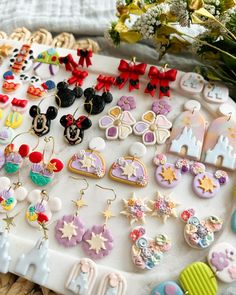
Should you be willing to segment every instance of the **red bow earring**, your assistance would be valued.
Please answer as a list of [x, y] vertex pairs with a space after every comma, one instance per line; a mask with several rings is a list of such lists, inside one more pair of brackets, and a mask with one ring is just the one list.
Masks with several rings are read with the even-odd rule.
[[92, 51], [93, 50], [81, 49], [78, 48], [77, 51], [77, 56], [79, 56], [80, 57], [78, 63], [81, 67], [85, 67], [84, 66], [85, 63], [87, 68], [88, 67], [92, 65], [91, 59], [93, 54]]
[[163, 96], [170, 96], [170, 91], [169, 82], [174, 81], [176, 80], [177, 70], [173, 69], [166, 71], [166, 67], [168, 65], [165, 65], [165, 67], [160, 70], [156, 67], [155, 66], [151, 66], [148, 74], [150, 81], [147, 85], [145, 91], [145, 93], [149, 93], [153, 97], [159, 85], [159, 96], [160, 100]]
[[116, 79], [115, 84], [115, 85], [119, 87], [121, 90], [126, 83], [129, 79], [129, 91], [131, 91], [135, 89], [139, 89], [140, 85], [139, 78], [140, 75], [144, 75], [147, 65], [148, 64], [143, 63], [137, 64], [135, 63], [135, 59], [134, 57], [130, 63], [129, 63], [122, 59], [120, 62], [118, 69], [121, 73]]

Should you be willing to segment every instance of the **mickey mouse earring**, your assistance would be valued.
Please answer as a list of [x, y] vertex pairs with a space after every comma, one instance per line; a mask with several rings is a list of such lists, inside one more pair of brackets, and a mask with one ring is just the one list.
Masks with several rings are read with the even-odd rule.
[[67, 142], [71, 145], [73, 145], [78, 144], [82, 142], [84, 137], [84, 131], [88, 129], [92, 126], [92, 122], [87, 116], [83, 115], [79, 116], [76, 120], [75, 115], [79, 108], [79, 106], [74, 112], [72, 116], [72, 114], [68, 114], [61, 117], [60, 121], [61, 125], [65, 128], [64, 131], [64, 137]]
[[42, 113], [40, 108], [40, 104], [42, 103], [44, 99], [42, 100], [41, 100], [37, 107], [37, 105], [32, 105], [29, 111], [30, 116], [33, 118], [32, 123], [32, 128], [36, 135], [40, 137], [45, 135], [49, 133], [50, 132], [51, 122], [53, 120], [57, 117], [58, 112], [58, 108], [57, 108], [53, 106], [49, 106], [46, 112], [47, 113]]
[[64, 81], [63, 82], [59, 82], [57, 85], [57, 92], [55, 96], [55, 98], [57, 105], [63, 108], [68, 107], [70, 107], [74, 103], [76, 99], [78, 99], [83, 96], [83, 91], [81, 87], [77, 86], [76, 86], [72, 89], [69, 88], [69, 83], [68, 83]]

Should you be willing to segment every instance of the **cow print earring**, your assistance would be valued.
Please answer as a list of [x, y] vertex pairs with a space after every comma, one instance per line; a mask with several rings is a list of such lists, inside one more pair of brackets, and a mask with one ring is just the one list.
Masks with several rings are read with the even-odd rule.
[[40, 105], [44, 99], [42, 100], [41, 100], [39, 104], [31, 106], [30, 110], [29, 111], [30, 116], [33, 118], [32, 123], [32, 129], [35, 133], [36, 135], [40, 137], [45, 135], [49, 133], [50, 132], [51, 122], [53, 120], [57, 117], [58, 112], [58, 108], [57, 108], [53, 106], [49, 106], [45, 114], [41, 110]]
[[80, 143], [83, 141], [84, 135], [84, 130], [88, 129], [92, 126], [92, 122], [87, 116], [83, 115], [79, 116], [76, 120], [75, 115], [79, 108], [80, 107], [78, 107], [73, 114], [74, 115], [71, 114], [63, 115], [60, 120], [61, 125], [64, 127], [64, 137], [67, 142], [71, 145], [75, 145]]

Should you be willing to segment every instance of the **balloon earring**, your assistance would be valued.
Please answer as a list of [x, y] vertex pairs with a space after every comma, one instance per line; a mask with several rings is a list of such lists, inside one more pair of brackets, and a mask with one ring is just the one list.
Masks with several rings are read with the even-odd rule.
[[77, 107], [73, 114], [71, 114], [63, 115], [60, 120], [61, 125], [64, 127], [64, 137], [67, 142], [71, 145], [79, 144], [83, 141], [84, 135], [84, 131], [88, 129], [92, 126], [92, 122], [87, 116], [83, 115], [79, 116], [76, 120], [75, 115], [79, 108], [80, 107]]
[[85, 232], [85, 225], [84, 223], [79, 216], [79, 210], [86, 205], [84, 198], [85, 191], [89, 188], [89, 184], [85, 178], [78, 178], [70, 176], [72, 178], [76, 180], [82, 180], [86, 183], [86, 187], [80, 190], [80, 197], [77, 199], [72, 201], [76, 207], [76, 212], [73, 214], [69, 215], [65, 215], [60, 219], [57, 222], [55, 228], [55, 238], [57, 239], [58, 243], [66, 247], [73, 247], [80, 243], [82, 240], [83, 236]]
[[87, 229], [84, 235], [83, 234], [82, 244], [81, 244], [84, 251], [86, 255], [95, 260], [96, 259], [100, 259], [108, 255], [112, 251], [113, 247], [113, 239], [111, 231], [107, 228], [107, 224], [109, 219], [114, 216], [113, 215], [111, 209], [112, 201], [113, 203], [116, 199], [116, 194], [114, 190], [110, 188], [106, 188], [96, 184], [96, 186], [102, 189], [112, 191], [114, 195], [114, 199], [108, 199], [107, 202], [107, 207], [102, 213], [105, 219], [105, 221], [103, 225], [94, 225], [91, 229]]
[[55, 119], [57, 116], [58, 112], [58, 108], [57, 108], [54, 106], [49, 106], [46, 112], [47, 113], [42, 113], [40, 106], [40, 105], [45, 99], [45, 98], [41, 100], [38, 105], [32, 105], [29, 111], [30, 116], [33, 118], [32, 123], [32, 128], [36, 135], [40, 137], [45, 135], [49, 133], [50, 131], [51, 125], [51, 121]]
[[32, 150], [29, 145], [25, 144], [21, 144], [18, 149], [16, 149], [14, 144], [13, 143], [16, 139], [18, 137], [22, 135], [29, 134], [34, 134], [31, 129], [29, 131], [20, 133], [14, 137], [9, 145], [7, 145], [4, 151], [4, 169], [6, 173], [11, 174], [18, 172], [21, 167], [22, 167], [24, 160], [24, 159], [28, 157], [31, 151], [33, 151], [38, 147], [39, 143], [39, 138], [37, 141], [36, 145], [35, 145]]
[[[39, 186], [44, 186], [52, 182], [54, 175], [54, 173], [58, 173], [59, 172], [63, 169], [64, 165], [61, 161], [61, 160], [56, 158], [52, 158], [54, 153], [54, 145], [55, 147], [54, 138], [52, 137], [45, 137], [44, 139], [45, 143], [45, 147], [44, 148], [43, 153], [41, 153], [37, 151], [35, 151], [29, 154], [29, 159], [32, 164], [31, 168], [30, 175], [29, 175], [33, 183], [34, 183]], [[50, 155], [47, 160], [46, 158], [46, 149], [47, 145], [51, 142], [52, 142], [52, 150]]]

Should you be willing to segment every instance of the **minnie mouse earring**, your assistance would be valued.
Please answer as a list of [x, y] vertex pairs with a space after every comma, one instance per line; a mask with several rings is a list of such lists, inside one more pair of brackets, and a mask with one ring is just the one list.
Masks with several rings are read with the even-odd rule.
[[[64, 165], [61, 161], [61, 160], [56, 158], [52, 158], [52, 157], [54, 153], [54, 138], [52, 137], [45, 137], [44, 142], [45, 140], [45, 146], [42, 154], [41, 152], [35, 151], [29, 154], [29, 159], [32, 164], [31, 170], [29, 175], [33, 183], [34, 183], [39, 186], [44, 186], [52, 182], [53, 176], [54, 178], [54, 173], [58, 173], [59, 172], [63, 169]], [[52, 150], [49, 159], [46, 159], [45, 154], [47, 144], [49, 143], [52, 142]]]
[[80, 107], [78, 107], [73, 114], [68, 114], [61, 117], [60, 122], [61, 124], [64, 128], [64, 137], [67, 142], [71, 145], [73, 145], [78, 144], [82, 142], [84, 137], [84, 131], [88, 129], [92, 126], [92, 122], [87, 116], [83, 115], [79, 116], [76, 120], [75, 115], [79, 108]]
[[57, 117], [58, 112], [58, 108], [57, 108], [53, 106], [49, 106], [46, 112], [47, 113], [42, 113], [40, 106], [40, 105], [44, 100], [45, 99], [41, 100], [39, 104], [31, 106], [30, 110], [29, 111], [30, 116], [33, 118], [32, 123], [32, 129], [35, 133], [36, 135], [40, 137], [45, 135], [49, 133], [50, 132], [51, 122], [53, 120]]

